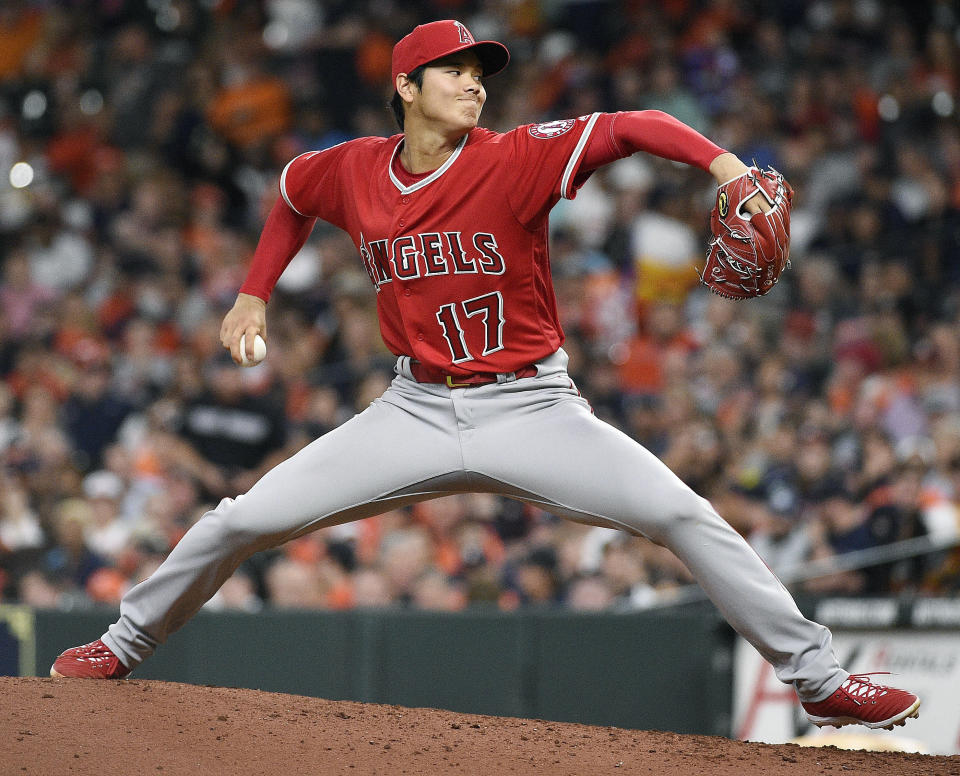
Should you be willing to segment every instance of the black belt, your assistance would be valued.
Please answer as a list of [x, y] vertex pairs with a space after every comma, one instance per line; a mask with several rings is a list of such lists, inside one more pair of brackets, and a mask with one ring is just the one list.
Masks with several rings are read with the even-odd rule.
[[442, 384], [450, 388], [469, 387], [504, 382], [503, 375], [507, 376], [507, 381], [534, 376], [538, 373], [535, 365], [525, 366], [512, 373], [475, 373], [461, 376], [449, 374], [435, 369], [412, 359], [409, 364], [412, 377], [416, 382]]

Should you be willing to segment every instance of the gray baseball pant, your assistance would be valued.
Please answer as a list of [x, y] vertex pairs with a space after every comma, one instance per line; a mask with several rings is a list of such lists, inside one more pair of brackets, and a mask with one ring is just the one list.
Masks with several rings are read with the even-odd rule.
[[621, 529], [667, 547], [684, 563], [730, 624], [772, 664], [780, 681], [794, 685], [802, 701], [819, 701], [829, 696], [849, 676], [837, 663], [828, 629], [803, 617], [787, 590], [737, 532], [656, 457], [625, 434], [595, 417], [566, 372], [567, 355], [561, 350], [537, 364], [537, 376], [460, 389], [413, 382], [407, 356], [398, 358], [397, 375], [388, 390], [365, 410], [271, 470], [245, 494], [225, 500], [195, 523], [152, 576], [131, 589], [122, 599], [119, 619], [101, 638], [127, 667], [135, 667], [192, 617], [248, 556], [318, 529], [375, 515], [415, 502], [458, 492], [485, 491], [512, 497], [576, 521]]

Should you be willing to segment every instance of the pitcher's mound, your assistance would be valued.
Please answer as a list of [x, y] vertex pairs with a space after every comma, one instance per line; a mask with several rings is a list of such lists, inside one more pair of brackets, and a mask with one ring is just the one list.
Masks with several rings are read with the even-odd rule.
[[131, 776], [324, 774], [432, 776], [436, 774], [575, 776], [644, 774], [733, 776], [834, 774], [838, 776], [960, 776], [960, 758], [745, 743], [721, 738], [624, 729], [327, 700], [301, 696], [143, 680], [115, 681], [32, 678], [0, 678], [0, 772], [6, 776]]

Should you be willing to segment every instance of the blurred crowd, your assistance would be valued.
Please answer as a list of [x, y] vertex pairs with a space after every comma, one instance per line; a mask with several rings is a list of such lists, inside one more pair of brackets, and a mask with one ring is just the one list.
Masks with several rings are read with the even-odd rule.
[[[780, 169], [796, 189], [791, 267], [768, 297], [734, 304], [698, 288], [714, 188], [706, 173], [640, 154], [596, 172], [574, 201], [558, 204], [552, 217], [551, 252], [572, 374], [597, 414], [647, 446], [739, 529], [772, 568], [787, 577], [809, 562], [925, 536], [946, 543], [960, 531], [960, 21], [954, 2], [683, 0], [347, 0], [315, 3], [308, 0], [4, 0], [0, 19], [0, 601], [64, 608], [111, 603], [153, 571], [192, 523], [221, 499], [243, 493], [269, 468], [365, 407], [392, 379], [393, 358], [379, 340], [373, 291], [347, 235], [321, 224], [284, 274], [268, 308], [269, 357], [257, 368], [238, 369], [219, 345], [219, 323], [235, 299], [283, 167], [294, 155], [364, 135], [392, 135], [390, 47], [417, 22], [453, 17], [511, 48], [511, 67], [490, 80], [482, 124], [493, 129], [605, 111], [660, 108], [747, 160]], [[482, 604], [508, 609], [531, 605], [627, 610], [660, 604], [693, 580], [672, 554], [640, 538], [559, 519], [541, 509], [489, 495], [461, 494], [313, 534], [249, 559], [208, 605], [213, 608], [403, 606], [447, 610]], [[947, 549], [808, 580], [797, 586], [811, 592], [949, 594], [960, 588], [960, 554]]]

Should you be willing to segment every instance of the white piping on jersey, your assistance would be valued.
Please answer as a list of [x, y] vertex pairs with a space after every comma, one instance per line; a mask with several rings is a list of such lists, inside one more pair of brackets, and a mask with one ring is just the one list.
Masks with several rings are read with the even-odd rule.
[[573, 199], [568, 194], [568, 186], [591, 133], [600, 115], [599, 112], [594, 112], [587, 121], [587, 126], [583, 131], [564, 171], [561, 182], [561, 197], [565, 199]]
[[281, 174], [279, 185], [280, 192], [287, 205], [296, 213], [301, 216], [306, 217], [306, 215], [298, 210], [292, 203], [288, 195], [286, 188], [286, 179], [287, 173], [291, 165], [299, 159], [320, 153], [320, 151], [310, 151], [299, 155], [286, 164]]
[[454, 162], [465, 145], [470, 133], [466, 133], [455, 148], [453, 153], [442, 166], [438, 168], [425, 178], [408, 187], [403, 185], [396, 176], [393, 170], [393, 162], [403, 142], [403, 138], [398, 142], [393, 152], [389, 161], [388, 168], [390, 178], [401, 194], [407, 194], [420, 189], [431, 183], [441, 176]]

